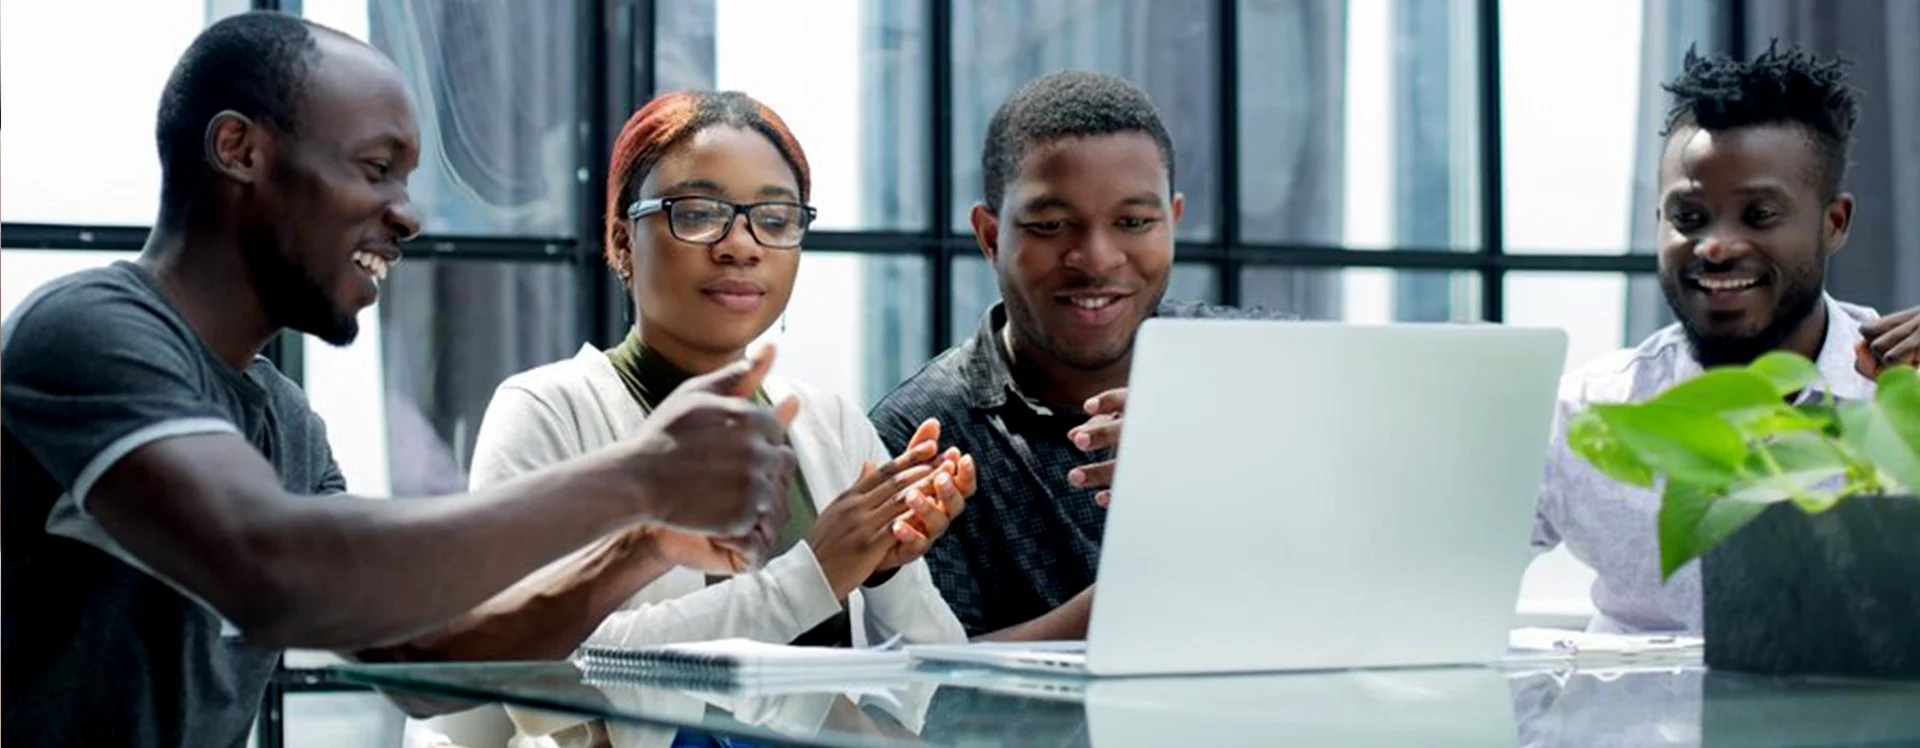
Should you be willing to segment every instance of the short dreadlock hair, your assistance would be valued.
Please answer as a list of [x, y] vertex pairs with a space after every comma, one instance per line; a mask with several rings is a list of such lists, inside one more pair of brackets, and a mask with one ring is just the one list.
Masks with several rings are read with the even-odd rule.
[[1715, 131], [1779, 124], [1797, 125], [1805, 131], [1821, 158], [1817, 183], [1826, 198], [1836, 194], [1845, 175], [1855, 125], [1859, 114], [1857, 91], [1846, 83], [1845, 59], [1821, 59], [1796, 47], [1782, 51], [1776, 39], [1767, 50], [1747, 62], [1720, 55], [1705, 59], [1689, 47], [1680, 76], [1662, 86], [1673, 97], [1661, 135], [1666, 138], [1686, 126]]
[[1021, 88], [1000, 106], [988, 125], [982, 159], [983, 195], [987, 209], [997, 211], [1027, 149], [1061, 139], [1141, 132], [1154, 140], [1166, 167], [1170, 191], [1175, 167], [1172, 142], [1147, 93], [1135, 85], [1117, 76], [1083, 71], [1060, 71], [1037, 78]]

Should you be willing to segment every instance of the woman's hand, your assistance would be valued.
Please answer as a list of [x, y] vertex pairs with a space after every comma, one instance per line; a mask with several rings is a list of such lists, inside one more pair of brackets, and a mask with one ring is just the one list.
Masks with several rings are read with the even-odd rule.
[[903, 454], [877, 467], [869, 463], [864, 465], [856, 483], [826, 507], [807, 536], [808, 543], [837, 598], [844, 600], [853, 589], [872, 574], [895, 542], [892, 528], [900, 514], [902, 495], [908, 488], [929, 477], [936, 469], [930, 464], [937, 455], [937, 445], [929, 440], [910, 445]]
[[[900, 567], [921, 557], [936, 539], [943, 535], [978, 486], [974, 459], [953, 446], [941, 454], [932, 473], [906, 490], [900, 498], [907, 509], [896, 516], [891, 529], [896, 542], [876, 567], [876, 571], [885, 572]], [[920, 425], [908, 442], [908, 451], [938, 443], [941, 427], [937, 419], [929, 418]]]
[[908, 488], [902, 497], [909, 511], [896, 517], [892, 527], [895, 543], [875, 569], [883, 572], [903, 566], [923, 556], [933, 543], [947, 531], [953, 519], [964, 510], [966, 500], [972, 496], [977, 486], [977, 474], [973, 457], [959, 453], [958, 448], [950, 448], [941, 458], [939, 466], [931, 475]]

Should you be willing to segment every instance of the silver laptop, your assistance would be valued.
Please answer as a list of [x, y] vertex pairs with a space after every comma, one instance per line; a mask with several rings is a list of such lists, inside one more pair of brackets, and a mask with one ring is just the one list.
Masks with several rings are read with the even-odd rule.
[[1155, 318], [1143, 325], [1136, 342], [1129, 401], [1087, 641], [1007, 645], [933, 645], [908, 648], [917, 659], [1098, 675], [1183, 674], [1419, 666], [1497, 662], [1505, 655], [1521, 579], [1532, 557], [1529, 541], [1566, 342], [1563, 331], [1489, 325], [1384, 325]]

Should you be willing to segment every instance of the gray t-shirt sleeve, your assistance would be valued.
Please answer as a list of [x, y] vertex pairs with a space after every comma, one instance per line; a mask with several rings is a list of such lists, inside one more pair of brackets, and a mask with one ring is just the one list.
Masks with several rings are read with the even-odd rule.
[[202, 354], [186, 326], [157, 307], [157, 301], [133, 288], [97, 281], [56, 285], [30, 297], [7, 322], [0, 343], [0, 408], [7, 431], [62, 485], [84, 511], [87, 492], [109, 467], [139, 447], [164, 439], [204, 433], [238, 433], [231, 417], [198, 386], [205, 373]]
[[323, 452], [319, 457], [323, 465], [311, 493], [317, 495], [345, 494], [348, 489], [343, 473], [331, 451], [325, 421], [316, 413], [306, 409], [305, 413], [309, 432], [313, 434], [312, 443]]

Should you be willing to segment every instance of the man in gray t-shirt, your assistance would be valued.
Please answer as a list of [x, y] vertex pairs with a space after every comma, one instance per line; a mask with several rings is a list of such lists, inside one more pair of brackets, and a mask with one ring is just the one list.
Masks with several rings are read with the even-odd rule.
[[[404, 240], [420, 231], [404, 182], [419, 158], [417, 121], [397, 68], [358, 40], [285, 14], [257, 12], [224, 18], [197, 37], [168, 79], [156, 127], [164, 180], [160, 214], [138, 260], [64, 277], [35, 292], [0, 328], [0, 426], [4, 442], [4, 696], [1, 742], [8, 746], [242, 746], [280, 649], [299, 646], [385, 657], [549, 658], [572, 650], [612, 608], [677, 563], [657, 543], [653, 528], [669, 526], [710, 535], [750, 566], [766, 555], [782, 523], [794, 457], [783, 436], [794, 407], [762, 408], [748, 398], [772, 363], [766, 354], [693, 380], [662, 402], [639, 435], [596, 454], [474, 494], [433, 499], [373, 502], [346, 496], [322, 427], [298, 389], [257, 353], [285, 328], [347, 345]], [[538, 595], [512, 595], [476, 610], [502, 590], [563, 557], [569, 559]]]
[[150, 574], [92, 521], [77, 502], [103, 470], [132, 448], [160, 438], [219, 433], [235, 434], [267, 458], [289, 495], [336, 494], [346, 489], [332, 458], [323, 426], [299, 389], [263, 358], [236, 372], [214, 356], [162, 296], [149, 272], [129, 262], [65, 277], [37, 291], [5, 322], [4, 459], [4, 570], [6, 687], [7, 723], [36, 724], [50, 732], [58, 725], [67, 744], [175, 742], [185, 737], [244, 736], [279, 653], [253, 646], [228, 631], [217, 613]]

